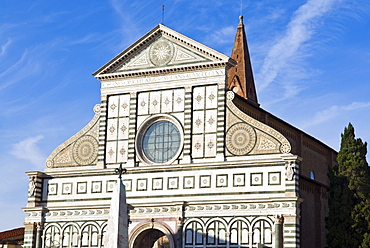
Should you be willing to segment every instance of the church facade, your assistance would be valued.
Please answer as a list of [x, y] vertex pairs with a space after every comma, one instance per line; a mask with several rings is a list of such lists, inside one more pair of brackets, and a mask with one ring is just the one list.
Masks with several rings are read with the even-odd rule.
[[232, 57], [228, 57], [161, 24], [153, 29], [94, 73], [95, 78], [101, 82], [101, 102], [94, 107], [95, 115], [91, 121], [77, 133], [58, 147], [49, 155], [44, 172], [28, 172], [30, 179], [28, 204], [24, 209], [26, 214], [24, 248], [75, 247], [102, 247], [105, 234], [113, 188], [119, 177], [114, 173], [121, 163], [127, 172], [121, 176], [125, 186], [129, 215], [129, 248], [145, 247], [190, 248], [210, 247], [214, 248], [303, 247], [325, 247], [325, 225], [324, 218], [328, 211], [327, 202], [328, 186], [327, 169], [334, 164], [336, 153], [324, 144], [264, 110], [258, 104], [242, 17], [237, 29]]

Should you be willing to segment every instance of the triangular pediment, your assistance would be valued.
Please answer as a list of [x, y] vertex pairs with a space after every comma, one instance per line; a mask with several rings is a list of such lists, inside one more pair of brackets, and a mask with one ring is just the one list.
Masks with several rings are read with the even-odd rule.
[[210, 62], [211, 60], [205, 57], [167, 39], [162, 37], [160, 38], [148, 46], [138, 54], [131, 58], [127, 58], [114, 72], [122, 72], [141, 69], [147, 69], [159, 67], [170, 66], [175, 66], [187, 64], [199, 63], [206, 62]]
[[102, 67], [92, 75], [98, 78], [110, 75], [127, 74], [135, 72], [150, 71], [159, 69], [163, 70], [175, 68], [218, 63], [223, 62], [229, 62], [230, 58], [229, 57], [210, 48], [175, 31], [165, 26], [160, 24], [145, 35]]

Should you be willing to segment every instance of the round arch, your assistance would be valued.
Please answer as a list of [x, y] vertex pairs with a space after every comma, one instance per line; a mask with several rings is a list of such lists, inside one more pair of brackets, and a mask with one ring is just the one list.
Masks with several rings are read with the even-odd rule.
[[170, 229], [163, 225], [157, 222], [149, 222], [141, 225], [133, 231], [129, 240], [129, 248], [139, 248], [138, 243], [140, 244], [141, 240], [146, 236], [150, 234], [152, 234], [156, 235], [161, 233], [167, 238], [169, 246], [169, 248], [175, 248], [176, 246], [175, 242], [173, 238], [173, 234], [170, 230]]

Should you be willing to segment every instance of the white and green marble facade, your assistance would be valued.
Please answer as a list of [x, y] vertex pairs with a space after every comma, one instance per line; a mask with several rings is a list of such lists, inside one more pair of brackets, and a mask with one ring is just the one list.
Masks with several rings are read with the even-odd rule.
[[[208, 247], [222, 248], [231, 247], [299, 247], [300, 228], [299, 224], [301, 200], [298, 193], [300, 157], [292, 153], [289, 140], [276, 130], [244, 113], [233, 102], [235, 95], [226, 89], [227, 70], [236, 63], [228, 57], [180, 34], [160, 24], [93, 74], [101, 83], [101, 103], [94, 107], [95, 117], [82, 130], [55, 149], [47, 159], [45, 172], [29, 172], [30, 179], [35, 178], [36, 190], [30, 194], [26, 212], [25, 248], [69, 247], [102, 247], [113, 187], [117, 177], [114, 172], [121, 162], [127, 173], [121, 176], [125, 185], [131, 223], [129, 225], [130, 247], [138, 247], [138, 240], [154, 229], [164, 233], [168, 241], [165, 247], [181, 247], [185, 248]], [[144, 129], [156, 118], [168, 120], [176, 124], [181, 134], [181, 148], [173, 159], [163, 163], [150, 162], [142, 155], [138, 144]]]

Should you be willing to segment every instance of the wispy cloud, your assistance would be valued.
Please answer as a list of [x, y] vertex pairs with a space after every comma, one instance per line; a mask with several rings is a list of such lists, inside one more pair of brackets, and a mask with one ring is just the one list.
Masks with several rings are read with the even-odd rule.
[[46, 157], [38, 146], [39, 141], [43, 139], [45, 137], [41, 135], [37, 135], [39, 136], [31, 137], [27, 138], [13, 145], [10, 154], [16, 157], [16, 158], [23, 159], [28, 161], [33, 165], [37, 167], [42, 169], [46, 160]]
[[263, 90], [267, 87], [279, 77], [284, 78], [282, 85], [285, 91], [285, 97], [296, 95], [301, 89], [296, 85], [299, 80], [307, 76], [303, 67], [302, 59], [309, 55], [305, 50], [307, 42], [312, 38], [316, 30], [319, 25], [318, 22], [325, 14], [334, 9], [341, 0], [308, 0], [306, 3], [299, 7], [292, 16], [291, 20], [286, 27], [286, 30], [283, 36], [272, 46], [264, 60], [261, 70], [256, 76], [257, 81], [259, 84], [259, 90]]
[[0, 56], [2, 56], [6, 53], [7, 49], [12, 42], [11, 38], [10, 40], [9, 38], [8, 41], [6, 43], [1, 46], [0, 52]]
[[231, 44], [233, 40], [229, 38], [235, 36], [236, 31], [236, 27], [234, 26], [227, 26], [225, 27], [224, 27], [211, 33], [207, 38], [206, 36], [205, 42], [209, 44], [211, 46], [215, 44], [219, 44], [223, 45], [229, 43]]
[[344, 106], [342, 106], [334, 105], [324, 110], [318, 112], [314, 115], [313, 119], [302, 124], [302, 128], [307, 128], [332, 120], [337, 117], [345, 114], [350, 111], [354, 111], [356, 110], [369, 108], [370, 110], [370, 102], [354, 102], [348, 105]]

